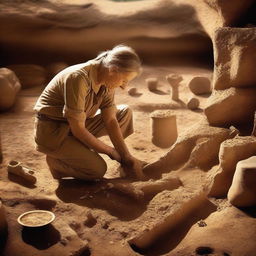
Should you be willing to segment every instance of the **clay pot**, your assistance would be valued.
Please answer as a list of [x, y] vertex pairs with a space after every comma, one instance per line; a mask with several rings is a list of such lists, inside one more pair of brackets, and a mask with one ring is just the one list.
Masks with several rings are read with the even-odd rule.
[[183, 79], [183, 77], [179, 75], [176, 74], [166, 75], [166, 80], [167, 80], [171, 87], [171, 96], [172, 100], [177, 101], [179, 100], [179, 89], [180, 83]]
[[156, 91], [157, 89], [158, 82], [157, 78], [149, 78], [147, 79], [146, 80], [147, 86], [150, 92], [151, 91]]
[[170, 74], [166, 76], [166, 79], [171, 86], [174, 86], [172, 85], [176, 86], [180, 84], [180, 83], [183, 79], [184, 78], [180, 75], [176, 74]]
[[166, 148], [171, 146], [172, 145], [173, 145], [177, 138], [177, 131], [176, 116], [171, 113], [171, 111], [167, 110], [156, 110], [158, 111], [154, 111], [151, 115], [151, 120], [152, 126], [151, 124], [152, 130], [152, 143], [157, 146], [162, 148]]

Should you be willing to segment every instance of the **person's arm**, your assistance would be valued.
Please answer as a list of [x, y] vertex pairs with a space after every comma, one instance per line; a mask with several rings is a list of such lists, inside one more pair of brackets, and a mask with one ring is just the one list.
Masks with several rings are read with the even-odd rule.
[[101, 112], [103, 121], [108, 134], [115, 148], [118, 151], [123, 161], [131, 155], [124, 141], [124, 139], [118, 122], [116, 118], [116, 108], [114, 107], [111, 107], [103, 109], [102, 110]]
[[120, 157], [114, 148], [109, 146], [105, 144], [99, 140], [88, 131], [85, 126], [86, 115], [84, 111], [85, 100], [89, 92], [88, 87], [89, 89], [89, 83], [86, 78], [87, 77], [82, 75], [78, 72], [71, 73], [65, 78], [63, 88], [64, 86], [64, 99], [63, 116], [66, 117], [69, 123], [72, 133], [77, 139], [90, 148], [99, 153], [107, 154], [111, 158], [120, 161]]
[[85, 120], [79, 120], [72, 118], [67, 118], [73, 135], [80, 141], [87, 146], [95, 151], [99, 153], [107, 154], [110, 158], [120, 162], [121, 160], [120, 156], [119, 155], [114, 148], [107, 145], [98, 139], [86, 129], [85, 125]]
[[116, 118], [116, 108], [112, 107], [102, 109], [102, 116], [105, 127], [110, 138], [116, 150], [119, 154], [121, 158], [121, 163], [126, 170], [128, 169], [128, 172], [134, 172], [134, 173], [138, 178], [142, 178], [143, 177], [142, 170], [142, 165], [143, 163], [139, 160], [132, 156], [127, 147], [124, 140], [119, 124]]

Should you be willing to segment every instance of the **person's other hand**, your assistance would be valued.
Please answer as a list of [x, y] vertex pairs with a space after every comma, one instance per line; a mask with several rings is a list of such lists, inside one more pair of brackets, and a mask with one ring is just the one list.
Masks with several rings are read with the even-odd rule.
[[124, 171], [126, 175], [126, 176], [131, 177], [135, 177], [141, 180], [145, 177], [142, 169], [145, 164], [146, 163], [140, 160], [139, 160], [132, 156], [129, 156], [124, 159], [123, 158], [121, 163]]
[[110, 153], [109, 151], [108, 155], [112, 160], [116, 160], [117, 162], [121, 163], [121, 157], [119, 153], [114, 149], [116, 148], [111, 148]]

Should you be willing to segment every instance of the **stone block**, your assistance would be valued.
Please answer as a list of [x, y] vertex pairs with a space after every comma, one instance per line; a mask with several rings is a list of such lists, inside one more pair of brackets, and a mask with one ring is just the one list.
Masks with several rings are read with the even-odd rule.
[[214, 72], [213, 81], [214, 89], [223, 90], [232, 87], [241, 88], [252, 87], [256, 87], [255, 67], [256, 57], [256, 28], [236, 28], [224, 27], [216, 30], [215, 35], [213, 39], [214, 53], [215, 58], [214, 63]]
[[238, 136], [234, 138], [224, 141], [221, 145], [219, 155], [219, 159], [220, 163], [219, 166], [213, 167], [209, 172], [209, 179], [211, 182], [209, 196], [218, 197], [225, 197], [232, 183], [233, 178], [235, 171], [237, 163], [242, 160], [246, 159], [252, 156], [256, 155], [256, 138], [251, 136]]
[[215, 90], [209, 98], [206, 106], [204, 112], [207, 118], [210, 125], [217, 126], [228, 127], [235, 124], [247, 124], [247, 123], [251, 125], [254, 115], [256, 108], [256, 88], [230, 88], [226, 90]]
[[255, 206], [256, 204], [256, 188], [255, 184], [256, 178], [256, 156], [253, 156], [249, 158], [238, 162], [236, 168], [232, 184], [228, 192], [228, 199], [230, 203], [237, 207], [246, 207]]
[[207, 94], [211, 93], [211, 82], [209, 78], [205, 77], [195, 77], [189, 82], [188, 87], [190, 88], [191, 92], [195, 94], [196, 95]]

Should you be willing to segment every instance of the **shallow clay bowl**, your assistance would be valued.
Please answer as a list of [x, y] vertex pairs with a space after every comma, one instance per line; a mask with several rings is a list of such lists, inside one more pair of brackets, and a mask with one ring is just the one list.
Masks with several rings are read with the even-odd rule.
[[53, 212], [44, 210], [32, 210], [34, 211], [29, 211], [24, 213], [19, 216], [17, 220], [20, 225], [27, 227], [41, 227], [51, 223], [55, 218], [55, 216]]

